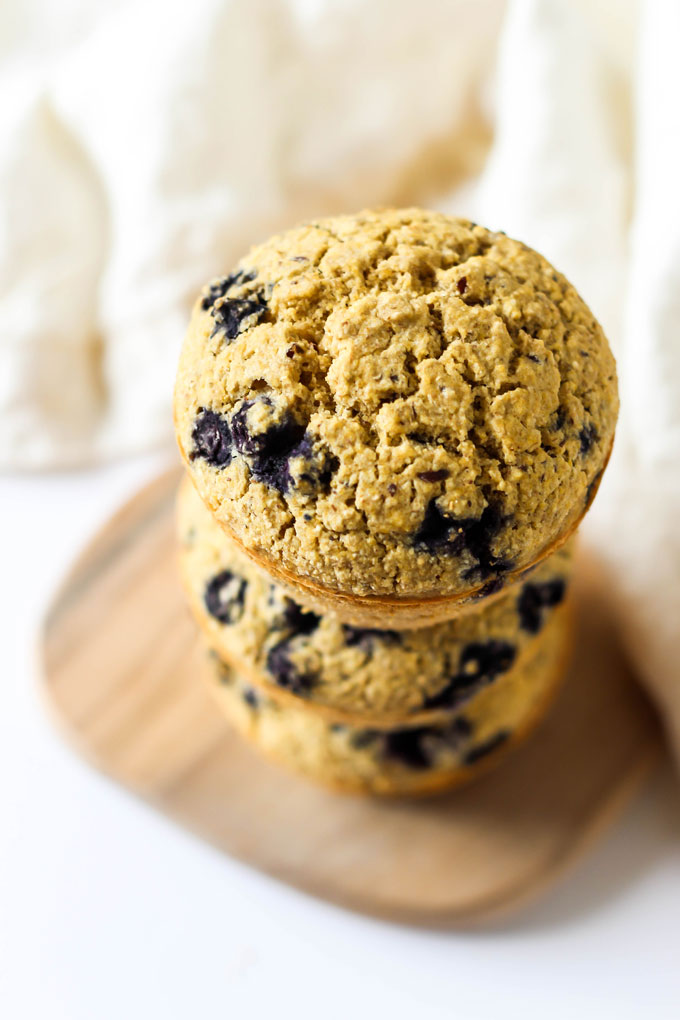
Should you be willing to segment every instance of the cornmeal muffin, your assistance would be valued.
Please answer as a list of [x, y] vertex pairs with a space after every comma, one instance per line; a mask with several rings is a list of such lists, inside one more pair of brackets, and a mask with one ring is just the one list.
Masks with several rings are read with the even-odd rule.
[[542, 256], [521, 243], [471, 222], [417, 209], [388, 209], [310, 222], [279, 235], [250, 251], [232, 273], [210, 284], [197, 301], [180, 358], [175, 395], [176, 428], [180, 449], [199, 493], [223, 529], [252, 557], [310, 606], [332, 610], [350, 622], [382, 627], [427, 625], [454, 616], [463, 601], [493, 593], [558, 547], [572, 533], [591, 501], [611, 449], [618, 408], [615, 362], [601, 328], [573, 287]]
[[305, 699], [315, 710], [336, 721], [360, 722], [383, 728], [403, 722], [431, 722], [443, 717], [514, 671], [520, 671], [544, 627], [549, 625], [565, 598], [572, 560], [572, 541], [544, 561], [528, 580], [504, 591], [497, 600], [479, 605], [478, 611], [429, 628], [401, 631], [360, 628], [343, 623], [334, 613], [320, 615], [304, 609], [248, 559], [220, 528], [186, 478], [177, 501], [181, 572], [192, 611], [212, 648], [244, 677], [282, 703]]
[[280, 704], [212, 657], [209, 667], [209, 685], [231, 723], [261, 751], [292, 769], [327, 786], [347, 792], [382, 794], [417, 794], [434, 792], [461, 784], [489, 766], [506, 750], [521, 740], [543, 716], [564, 670], [568, 640], [567, 619], [562, 615], [559, 626], [548, 627], [537, 640], [532, 655], [521, 670], [483, 691], [466, 709], [453, 713], [438, 725], [402, 727], [384, 730], [331, 723], [306, 708]]

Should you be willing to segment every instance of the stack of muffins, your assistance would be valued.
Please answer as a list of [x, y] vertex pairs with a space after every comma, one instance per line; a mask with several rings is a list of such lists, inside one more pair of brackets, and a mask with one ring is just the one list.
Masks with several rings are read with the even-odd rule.
[[307, 223], [254, 248], [233, 273], [208, 285], [196, 304], [180, 360], [175, 397], [176, 432], [188, 474], [179, 495], [180, 568], [191, 609], [210, 646], [209, 682], [228, 718], [265, 753], [331, 787], [359, 792], [409, 794], [449, 788], [489, 765], [540, 720], [564, 670], [569, 646], [568, 586], [575, 529], [592, 500], [611, 450], [618, 407], [614, 361], [600, 326], [573, 288], [544, 258], [520, 243], [468, 221], [415, 209], [377, 211]]

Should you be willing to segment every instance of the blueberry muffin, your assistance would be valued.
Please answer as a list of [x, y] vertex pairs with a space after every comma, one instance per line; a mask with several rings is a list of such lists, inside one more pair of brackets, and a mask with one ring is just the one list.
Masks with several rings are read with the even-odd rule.
[[551, 556], [526, 581], [504, 591], [497, 600], [480, 605], [477, 612], [426, 628], [401, 631], [360, 628], [345, 624], [334, 613], [319, 615], [303, 608], [248, 559], [218, 526], [187, 479], [177, 500], [181, 574], [193, 613], [212, 648], [242, 675], [276, 700], [294, 702], [303, 699], [331, 720], [369, 723], [382, 728], [404, 721], [428, 723], [469, 702], [478, 692], [521, 667], [536, 640], [564, 602], [572, 561], [572, 541]]
[[423, 794], [451, 788], [471, 778], [497, 760], [501, 753], [520, 741], [543, 716], [564, 670], [568, 633], [566, 619], [562, 617], [560, 627], [547, 630], [540, 636], [524, 668], [482, 692], [468, 707], [453, 713], [435, 725], [412, 725], [384, 730], [333, 723], [301, 706], [281, 705], [213, 657], [209, 663], [208, 677], [211, 689], [231, 723], [261, 751], [298, 772], [329, 787], [346, 792], [381, 794]]
[[253, 248], [232, 273], [210, 284], [197, 301], [180, 358], [175, 395], [176, 432], [183, 457], [199, 493], [225, 531], [256, 561], [297, 592], [300, 600], [369, 626], [410, 627], [452, 617], [464, 601], [493, 592], [556, 549], [572, 533], [592, 499], [611, 449], [618, 407], [615, 363], [601, 328], [573, 287], [544, 258], [523, 244], [471, 222], [417, 209], [373, 211], [307, 223]]

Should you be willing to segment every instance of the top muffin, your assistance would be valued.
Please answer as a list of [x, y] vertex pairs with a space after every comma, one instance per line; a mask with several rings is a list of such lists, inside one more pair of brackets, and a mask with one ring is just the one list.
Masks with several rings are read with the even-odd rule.
[[618, 405], [614, 360], [600, 326], [572, 286], [543, 257], [521, 243], [468, 221], [417, 209], [372, 211], [306, 223], [253, 248], [233, 273], [208, 285], [196, 304], [180, 359], [175, 398], [177, 437], [195, 486], [220, 523], [250, 555], [282, 578], [313, 590], [354, 596], [459, 598], [500, 588], [509, 575], [523, 571], [566, 538], [586, 510], [612, 445]]

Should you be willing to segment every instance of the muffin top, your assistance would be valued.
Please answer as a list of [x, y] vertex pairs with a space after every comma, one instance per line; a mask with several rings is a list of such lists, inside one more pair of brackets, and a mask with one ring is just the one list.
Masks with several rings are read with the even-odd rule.
[[529, 566], [567, 536], [587, 507], [611, 448], [618, 406], [614, 360], [600, 326], [572, 286], [543, 257], [521, 243], [467, 221], [417, 209], [371, 211], [304, 224], [255, 247], [229, 275], [210, 284], [197, 301], [180, 358], [175, 397], [177, 441], [198, 490], [218, 521], [246, 552], [282, 577], [357, 596], [460, 596], [502, 584], [504, 576]]

